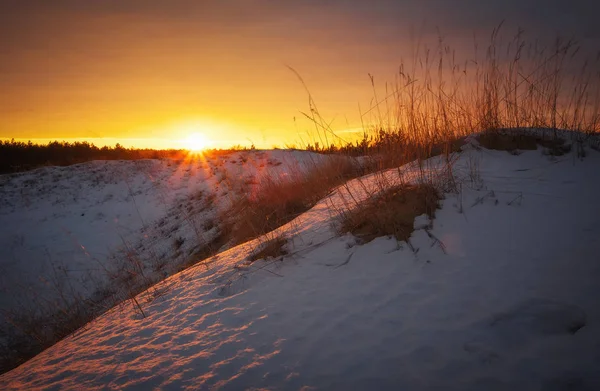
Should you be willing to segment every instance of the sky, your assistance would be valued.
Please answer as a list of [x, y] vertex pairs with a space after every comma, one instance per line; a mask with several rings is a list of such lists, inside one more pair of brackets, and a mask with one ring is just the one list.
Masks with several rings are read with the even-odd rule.
[[191, 134], [200, 132], [210, 147], [253, 144], [264, 147], [310, 141], [310, 126], [301, 113], [308, 110], [308, 95], [290, 66], [301, 75], [323, 115], [341, 135], [361, 127], [359, 107], [367, 107], [373, 95], [369, 73], [380, 83], [393, 79], [400, 63], [410, 57], [417, 42], [435, 42], [440, 31], [446, 41], [459, 51], [473, 46], [473, 37], [487, 38], [495, 26], [505, 19], [503, 29], [511, 33], [521, 26], [530, 37], [545, 39], [556, 36], [575, 37], [589, 49], [600, 49], [600, 5], [594, 0], [454, 0], [295, 1], [257, 0], [206, 1], [178, 0], [0, 0], [0, 138], [32, 139], [42, 141], [53, 139], [88, 140], [100, 145], [119, 142], [123, 145], [155, 148], [184, 147]]

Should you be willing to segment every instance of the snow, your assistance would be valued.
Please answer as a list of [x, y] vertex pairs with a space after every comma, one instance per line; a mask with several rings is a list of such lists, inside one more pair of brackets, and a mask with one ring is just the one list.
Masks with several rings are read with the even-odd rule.
[[[420, 390], [600, 390], [600, 307], [596, 302], [600, 291], [600, 241], [600, 181], [595, 180], [600, 166], [600, 153], [591, 150], [583, 160], [571, 154], [550, 158], [539, 151], [526, 151], [516, 157], [506, 152], [481, 149], [472, 141], [452, 164], [460, 192], [447, 194], [429, 230], [426, 216], [418, 217], [410, 241], [414, 249], [387, 237], [360, 245], [352, 235], [335, 235], [335, 219], [349, 191], [359, 200], [366, 198], [383, 176], [392, 181], [399, 173], [396, 169], [351, 181], [294, 221], [277, 230], [291, 237], [288, 256], [245, 264], [246, 257], [264, 238], [223, 251], [211, 264], [200, 264], [168, 278], [138, 298], [146, 318], [131, 303], [112, 309], [83, 329], [0, 378], [1, 389], [167, 389], [397, 389]], [[433, 175], [439, 175], [440, 159], [432, 158], [427, 167]], [[401, 170], [412, 180], [417, 180], [416, 167], [408, 165]]]
[[79, 298], [97, 297], [114, 286], [113, 280], [126, 266], [131, 253], [143, 263], [145, 275], [158, 280], [178, 269], [203, 243], [211, 240], [217, 233], [218, 213], [241, 193], [249, 191], [266, 175], [282, 177], [323, 162], [326, 157], [308, 152], [275, 150], [271, 151], [241, 151], [218, 156], [211, 156], [187, 160], [96, 161], [64, 167], [46, 167], [23, 173], [0, 176], [0, 247], [4, 249], [0, 257], [0, 309], [34, 308], [48, 298], [57, 298], [62, 294]]

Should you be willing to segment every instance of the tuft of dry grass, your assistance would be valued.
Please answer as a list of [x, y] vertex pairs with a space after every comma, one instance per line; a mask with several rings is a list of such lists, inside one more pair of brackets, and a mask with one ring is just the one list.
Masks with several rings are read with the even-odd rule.
[[554, 156], [561, 156], [570, 151], [572, 147], [565, 140], [559, 137], [545, 137], [538, 135], [525, 133], [516, 129], [511, 130], [495, 131], [483, 132], [478, 138], [480, 145], [487, 149], [506, 151], [510, 153], [515, 154], [522, 150], [536, 150], [538, 145], [544, 147], [547, 154]]
[[351, 233], [365, 242], [369, 242], [378, 237], [391, 235], [400, 241], [407, 241], [414, 230], [414, 220], [418, 215], [426, 214], [433, 220], [441, 196], [437, 189], [428, 183], [419, 185], [404, 185], [392, 187], [384, 190], [376, 196], [367, 200], [352, 210], [343, 212], [341, 216], [341, 222], [338, 229], [340, 233]]
[[278, 236], [263, 243], [254, 251], [251, 254], [248, 259], [249, 262], [254, 262], [261, 259], [274, 258], [281, 257], [288, 254], [288, 252], [285, 248], [288, 241], [286, 237], [282, 236]]
[[178, 267], [178, 271], [181, 271], [202, 261], [215, 255], [230, 241], [231, 229], [229, 225], [223, 224], [225, 225], [220, 226], [217, 235], [209, 240], [203, 240], [188, 258], [186, 262], [184, 262]]
[[545, 153], [552, 156], [561, 156], [571, 151], [571, 145], [566, 143], [564, 139], [556, 137], [558, 138], [545, 139], [541, 138], [537, 140], [538, 144], [545, 148], [546, 148]]
[[524, 134], [511, 133], [485, 132], [479, 136], [478, 140], [481, 146], [487, 149], [514, 152], [521, 150], [537, 150], [537, 139], [535, 136]]

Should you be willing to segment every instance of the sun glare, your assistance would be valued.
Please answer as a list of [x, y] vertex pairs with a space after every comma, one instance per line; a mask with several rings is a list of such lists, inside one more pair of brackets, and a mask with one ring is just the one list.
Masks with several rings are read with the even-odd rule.
[[209, 142], [205, 135], [198, 133], [191, 133], [184, 141], [184, 148], [190, 151], [199, 152], [207, 148], [209, 144]]

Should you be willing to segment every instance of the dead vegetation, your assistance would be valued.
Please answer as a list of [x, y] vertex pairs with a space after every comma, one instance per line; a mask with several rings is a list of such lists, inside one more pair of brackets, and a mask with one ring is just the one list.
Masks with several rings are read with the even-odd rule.
[[21, 364], [30, 358], [64, 338], [83, 326], [105, 311], [105, 307], [101, 303], [104, 298], [98, 297], [87, 299], [72, 300], [64, 295], [59, 299], [53, 301], [39, 296], [37, 306], [10, 310], [0, 308], [0, 317], [3, 321], [0, 326], [0, 373], [4, 373]]
[[393, 236], [399, 241], [408, 241], [414, 229], [414, 222], [416, 217], [425, 214], [433, 220], [441, 195], [433, 186], [426, 184], [420, 185], [402, 185], [386, 189], [362, 203], [359, 207], [341, 213], [340, 225], [338, 229], [340, 233], [351, 233], [359, 238], [364, 242], [369, 242], [378, 237], [385, 236]]
[[482, 147], [492, 150], [498, 150], [512, 152], [523, 150], [537, 150], [537, 142], [536, 137], [522, 134], [511, 134], [492, 132], [486, 132], [479, 136], [478, 140]]
[[[307, 149], [329, 153], [344, 153], [370, 156], [369, 170], [376, 171], [417, 161], [422, 178], [430, 174], [424, 162], [429, 157], [442, 156], [446, 163], [445, 175], [422, 182], [445, 191], [458, 191], [452, 172], [453, 153], [459, 152], [466, 136], [484, 131], [478, 140], [484, 148], [505, 150], [517, 155], [520, 150], [534, 150], [541, 146], [543, 154], [559, 156], [569, 152], [572, 144], [557, 129], [573, 130], [573, 135], [588, 135], [600, 131], [600, 74], [592, 70], [598, 68], [600, 58], [584, 58], [576, 42], [559, 38], [547, 46], [527, 42], [522, 31], [506, 41], [500, 24], [492, 33], [483, 58], [477, 57], [477, 43], [475, 49], [475, 58], [457, 60], [456, 53], [440, 36], [436, 48], [417, 47], [415, 52], [423, 54], [409, 63], [400, 65], [398, 74], [393, 83], [386, 83], [384, 92], [380, 91], [372, 75], [373, 98], [367, 110], [361, 113], [364, 130], [363, 138], [350, 143], [337, 136], [328, 121], [323, 118], [309, 91], [309, 111], [303, 113], [315, 127], [315, 142]], [[360, 204], [352, 203], [349, 213], [342, 211], [342, 232], [352, 232], [369, 240], [382, 235], [393, 235], [399, 238], [409, 237], [415, 215], [407, 214], [404, 208], [424, 213], [432, 207], [415, 208], [411, 196], [393, 196], [397, 190], [387, 190], [384, 186], [379, 188], [380, 195]], [[583, 66], [578, 76], [566, 80], [565, 69], [575, 64]], [[477, 165], [471, 165], [471, 178], [478, 179]], [[428, 192], [417, 187], [411, 190], [423, 198]], [[300, 75], [296, 73], [304, 87], [308, 89]], [[577, 156], [586, 156], [584, 151]]]
[[539, 146], [543, 147], [546, 154], [553, 156], [561, 156], [567, 153], [571, 150], [571, 145], [566, 143], [564, 139], [557, 137], [545, 137], [541, 135], [528, 134], [513, 128], [512, 130], [496, 131], [488, 131], [481, 134], [478, 138], [480, 145], [487, 149], [506, 151], [512, 154], [517, 154], [521, 151], [526, 150], [536, 150]]
[[210, 240], [201, 242], [184, 263], [179, 266], [179, 271], [183, 270], [208, 258], [215, 255], [225, 246], [230, 242], [230, 238], [231, 232], [229, 231], [230, 227], [226, 225], [219, 228], [219, 232]]
[[289, 254], [285, 247], [288, 241], [286, 237], [282, 236], [278, 236], [269, 240], [268, 240], [263, 243], [249, 255], [248, 261], [251, 263], [261, 259], [274, 258], [279, 258]]
[[333, 157], [322, 162], [314, 162], [306, 169], [299, 168], [282, 175], [278, 175], [262, 177], [252, 192], [243, 193], [231, 202], [231, 207], [222, 214], [222, 220], [230, 233], [230, 239], [233, 244], [238, 244], [267, 233], [289, 222], [312, 207], [317, 202], [325, 196], [335, 187], [360, 174], [360, 168], [353, 159], [342, 157]]

